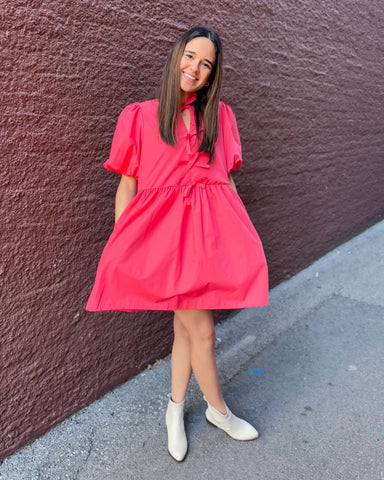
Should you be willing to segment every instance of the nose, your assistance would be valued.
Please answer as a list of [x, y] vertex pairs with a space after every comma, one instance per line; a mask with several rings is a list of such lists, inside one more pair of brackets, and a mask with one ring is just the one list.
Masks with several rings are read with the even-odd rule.
[[194, 61], [193, 63], [192, 61], [191, 67], [193, 71], [193, 72], [197, 73], [199, 70], [199, 65], [198, 61]]

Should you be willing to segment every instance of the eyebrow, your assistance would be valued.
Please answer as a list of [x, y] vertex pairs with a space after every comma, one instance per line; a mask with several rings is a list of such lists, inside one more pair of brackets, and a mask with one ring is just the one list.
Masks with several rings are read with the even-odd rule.
[[[205, 61], [207, 61], [213, 68], [213, 64], [209, 59], [205, 59]], [[189, 50], [185, 50], [186, 52], [191, 53], [196, 55], [196, 52]]]

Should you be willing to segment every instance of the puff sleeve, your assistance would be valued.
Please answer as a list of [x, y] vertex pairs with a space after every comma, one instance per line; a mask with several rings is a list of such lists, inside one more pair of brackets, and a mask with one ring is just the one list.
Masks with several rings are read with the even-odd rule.
[[227, 104], [223, 103], [223, 107], [222, 109], [223, 113], [222, 117], [223, 125], [223, 134], [224, 140], [226, 161], [227, 173], [229, 174], [231, 170], [235, 169], [239, 169], [242, 163], [241, 144], [235, 117], [233, 112]]
[[140, 160], [141, 149], [142, 127], [140, 103], [132, 103], [123, 109], [119, 116], [113, 138], [109, 157], [103, 166], [107, 169], [126, 176], [133, 176], [138, 179]]

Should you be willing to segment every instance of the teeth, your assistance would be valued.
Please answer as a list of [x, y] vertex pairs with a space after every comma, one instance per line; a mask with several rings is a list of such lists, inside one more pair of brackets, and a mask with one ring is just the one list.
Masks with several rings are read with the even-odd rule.
[[183, 72], [185, 76], [186, 76], [192, 80], [195, 80], [195, 78], [191, 76], [184, 72]]

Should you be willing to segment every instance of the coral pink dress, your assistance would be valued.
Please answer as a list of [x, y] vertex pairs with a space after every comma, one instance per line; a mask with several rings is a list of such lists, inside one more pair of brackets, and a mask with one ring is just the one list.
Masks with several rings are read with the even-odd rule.
[[229, 184], [228, 172], [241, 166], [241, 147], [235, 119], [229, 106], [220, 101], [219, 114], [219, 132], [213, 164], [208, 164], [209, 152], [197, 153], [196, 130], [193, 105], [196, 94], [191, 94], [182, 107], [190, 110], [191, 123], [188, 131], [180, 115], [178, 126], [179, 140], [174, 148], [161, 140], [158, 130], [157, 116], [158, 100], [129, 104], [120, 114], [113, 140], [109, 159], [104, 164], [105, 168], [127, 176], [134, 176], [138, 181], [137, 194], [125, 209], [117, 222], [101, 256], [94, 285], [86, 307], [88, 311], [111, 310], [131, 311], [150, 310], [202, 309], [233, 309], [266, 305], [268, 301], [268, 272], [262, 244], [241, 200]]

